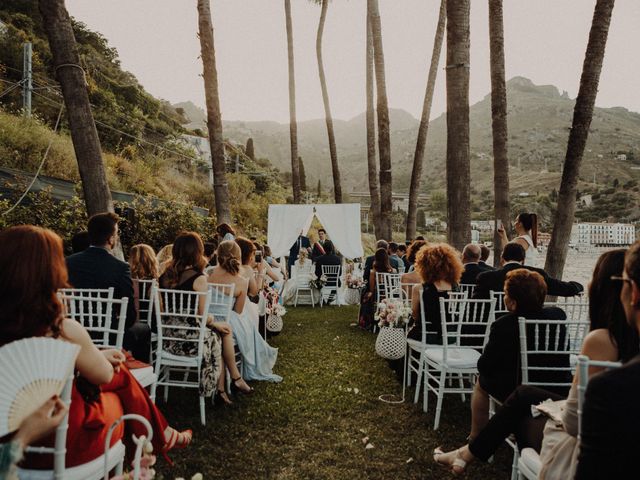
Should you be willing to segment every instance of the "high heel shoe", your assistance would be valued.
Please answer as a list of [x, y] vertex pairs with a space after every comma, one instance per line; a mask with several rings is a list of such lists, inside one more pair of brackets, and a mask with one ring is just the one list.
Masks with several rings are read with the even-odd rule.
[[183, 430], [185, 431], [179, 432], [173, 428], [168, 440], [166, 440], [165, 444], [162, 448], [161, 453], [164, 458], [171, 467], [174, 467], [174, 462], [169, 458], [167, 454], [170, 450], [175, 449], [182, 449], [187, 447], [191, 442], [193, 437], [193, 433], [191, 429]]
[[459, 448], [455, 452], [455, 457], [452, 463], [445, 463], [440, 460], [440, 456], [447, 454], [439, 447], [433, 450], [433, 460], [439, 465], [452, 471], [455, 475], [459, 475], [463, 473], [466, 469], [467, 463], [462, 457]]
[[[247, 385], [248, 389], [244, 389], [239, 386], [238, 386], [237, 382], [243, 380], [242, 377], [238, 377], [234, 379], [232, 377], [231, 389], [233, 393], [239, 392], [245, 395], [249, 395], [253, 393], [254, 389], [251, 387]], [[246, 386], [246, 381], [245, 384]]]
[[226, 405], [232, 405], [233, 403], [225, 390], [217, 390], [215, 394], [214, 403], [216, 405], [218, 400], [222, 400], [223, 404]]

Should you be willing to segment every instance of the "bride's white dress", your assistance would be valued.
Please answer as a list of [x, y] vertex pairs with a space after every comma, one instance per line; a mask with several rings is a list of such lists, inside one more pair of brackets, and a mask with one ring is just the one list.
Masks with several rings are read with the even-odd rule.
[[[272, 370], [277, 360], [278, 349], [271, 346], [260, 335], [258, 327], [258, 306], [247, 299], [241, 315], [231, 309], [228, 321], [232, 328], [234, 337], [243, 359], [243, 379], [248, 380], [257, 380], [277, 382], [282, 381], [282, 377], [273, 373]], [[219, 316], [221, 312], [215, 312], [221, 307], [217, 305], [209, 311], [215, 316]], [[228, 304], [233, 305], [235, 301], [233, 297], [225, 295], [229, 302]]]

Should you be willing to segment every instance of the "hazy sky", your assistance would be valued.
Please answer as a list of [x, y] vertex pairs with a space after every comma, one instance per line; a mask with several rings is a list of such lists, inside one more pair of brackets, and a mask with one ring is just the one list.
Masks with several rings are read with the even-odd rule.
[[[150, 93], [174, 103], [189, 100], [204, 107], [204, 98], [195, 0], [65, 0], [71, 15], [103, 34], [118, 51], [124, 68], [134, 74]], [[288, 120], [287, 50], [283, 0], [211, 0], [222, 111], [224, 120]], [[504, 0], [507, 79], [517, 75], [530, 78], [537, 84], [553, 84], [576, 97], [595, 0]], [[421, 111], [440, 0], [380, 0], [389, 107], [402, 108], [419, 117]], [[348, 119], [365, 110], [365, 0], [333, 0], [329, 7], [324, 36], [323, 53], [334, 118]], [[640, 40], [640, 0], [617, 0], [614, 10], [597, 102], [599, 106], [622, 106], [640, 112], [640, 59], [636, 48]], [[292, 0], [295, 52], [298, 120], [324, 117], [316, 63], [315, 38], [320, 8], [307, 0]], [[488, 39], [487, 0], [472, 0], [471, 25], [471, 103], [481, 100], [490, 90]], [[432, 113], [432, 119], [445, 110], [444, 72], [439, 71]]]

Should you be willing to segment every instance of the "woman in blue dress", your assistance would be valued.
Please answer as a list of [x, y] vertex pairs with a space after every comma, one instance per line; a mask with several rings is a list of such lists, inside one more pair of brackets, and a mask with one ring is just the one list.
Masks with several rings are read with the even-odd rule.
[[218, 264], [208, 277], [208, 283], [223, 285], [229, 285], [229, 287], [218, 287], [213, 293], [210, 313], [222, 320], [228, 315], [227, 321], [231, 324], [234, 336], [239, 350], [243, 358], [243, 377], [248, 380], [260, 380], [280, 382], [283, 378], [271, 372], [277, 360], [278, 349], [270, 346], [262, 337], [259, 332], [256, 312], [250, 307], [250, 303], [247, 299], [247, 293], [249, 286], [248, 280], [240, 275], [241, 257], [241, 249], [235, 241], [224, 241], [219, 245], [217, 253]]

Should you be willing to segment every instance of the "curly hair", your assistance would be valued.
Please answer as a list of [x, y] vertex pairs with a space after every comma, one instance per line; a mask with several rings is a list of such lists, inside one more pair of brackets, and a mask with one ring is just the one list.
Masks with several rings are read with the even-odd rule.
[[407, 259], [410, 264], [414, 264], [416, 260], [416, 256], [421, 248], [429, 244], [423, 240], [417, 240], [412, 242], [410, 246], [408, 247], [407, 252]]
[[59, 289], [69, 287], [67, 270], [63, 253], [63, 244], [61, 238], [51, 230], [29, 225], [23, 225], [6, 229], [0, 233], [0, 345], [24, 338], [49, 334], [59, 336], [63, 314], [63, 307], [57, 295]]
[[545, 280], [539, 273], [523, 268], [518, 268], [507, 273], [504, 286], [505, 295], [516, 302], [516, 313], [527, 313], [538, 312], [543, 308], [545, 299], [547, 292], [547, 286]]
[[449, 245], [444, 243], [437, 243], [435, 244], [429, 244], [420, 249], [415, 260], [415, 269], [420, 276], [423, 282], [429, 284], [438, 281], [446, 281], [452, 285], [458, 284], [464, 269], [463, 265], [460, 259], [460, 254], [456, 249]]
[[218, 265], [224, 270], [233, 275], [237, 274], [239, 272], [239, 268], [241, 264], [241, 250], [239, 246], [235, 241], [230, 240], [228, 241], [223, 241], [219, 246], [217, 252], [217, 257]]
[[157, 279], [159, 276], [159, 265], [154, 251], [152, 247], [146, 244], [138, 244], [131, 247], [129, 254], [129, 263], [131, 270], [131, 275], [132, 279]]
[[192, 268], [199, 272], [203, 271], [207, 264], [204, 254], [204, 247], [203, 242], [199, 234], [195, 232], [180, 232], [173, 243], [172, 252], [172, 258], [169, 262], [165, 271], [163, 285], [173, 289], [179, 282], [180, 277], [185, 270]]

